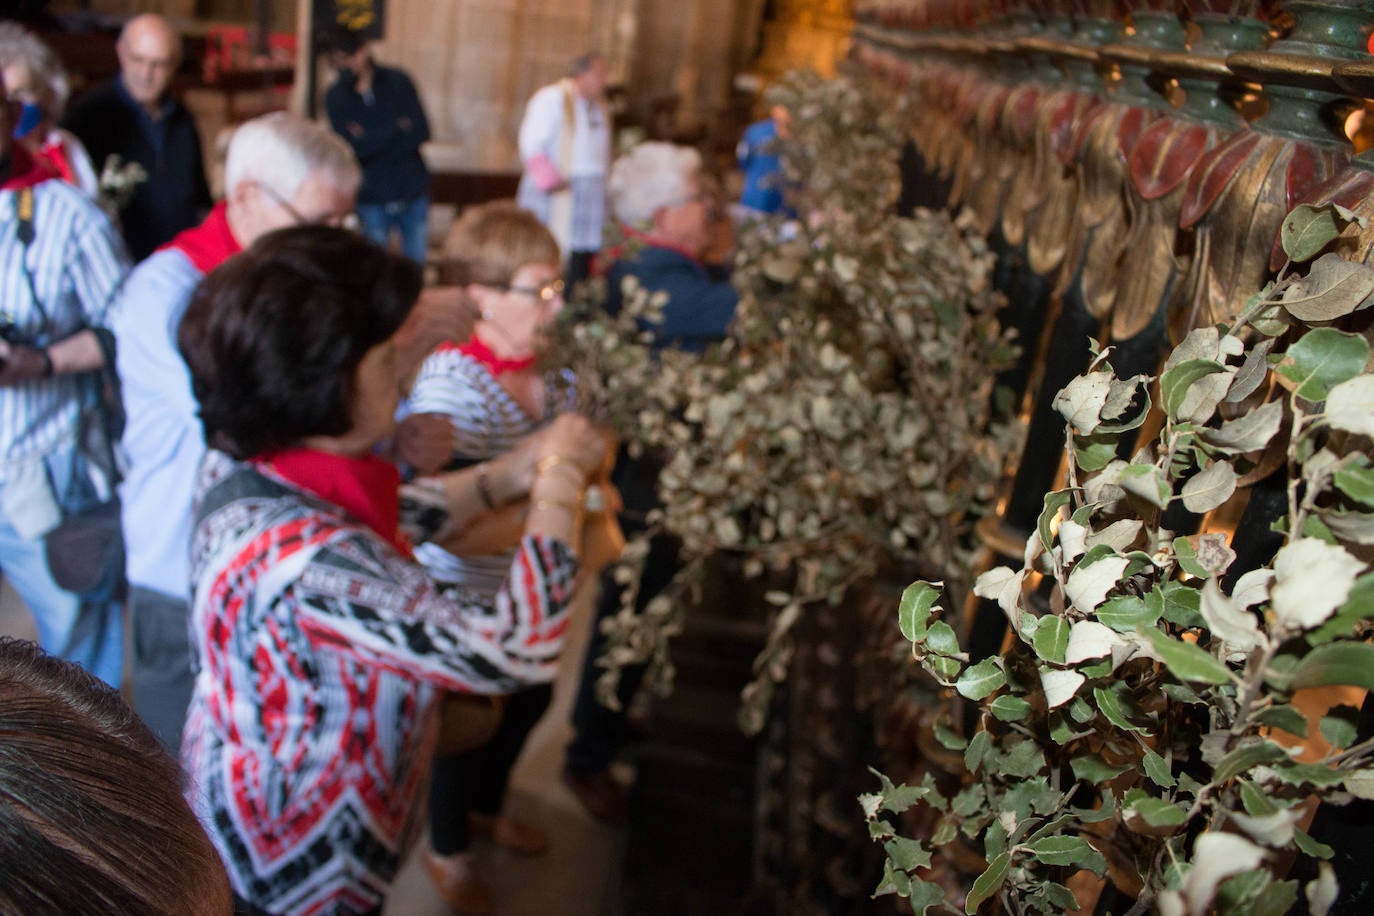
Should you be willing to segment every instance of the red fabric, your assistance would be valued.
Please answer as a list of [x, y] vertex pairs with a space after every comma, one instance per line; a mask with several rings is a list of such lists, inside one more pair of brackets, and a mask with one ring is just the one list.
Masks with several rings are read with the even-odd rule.
[[59, 135], [54, 135], [39, 148], [40, 155], [54, 168], [61, 179], [72, 184], [77, 183], [74, 171], [71, 165], [64, 145]]
[[536, 355], [512, 359], [508, 359], [497, 356], [487, 344], [474, 334], [464, 343], [457, 345], [447, 342], [441, 344], [438, 349], [442, 351], [456, 351], [470, 357], [488, 368], [494, 377], [504, 373], [527, 370], [536, 363]]
[[282, 478], [334, 505], [343, 509], [390, 543], [406, 557], [414, 556], [412, 546], [399, 528], [400, 500], [399, 492], [400, 474], [394, 465], [373, 455], [355, 458], [306, 448], [295, 448], [276, 453], [261, 461]]
[[201, 273], [208, 273], [242, 249], [230, 230], [225, 202], [219, 202], [206, 219], [199, 225], [183, 231], [158, 250], [173, 249], [181, 251]]
[[55, 168], [46, 160], [33, 157], [24, 147], [16, 143], [10, 143], [10, 163], [9, 174], [0, 185], [0, 191], [15, 190], [38, 185], [45, 181], [60, 178]]

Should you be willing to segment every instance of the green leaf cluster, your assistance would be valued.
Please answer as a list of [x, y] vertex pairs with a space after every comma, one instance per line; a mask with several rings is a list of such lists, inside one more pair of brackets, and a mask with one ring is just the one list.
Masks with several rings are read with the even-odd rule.
[[[997, 567], [977, 577], [974, 594], [996, 601], [1011, 623], [1012, 649], [993, 658], [969, 658], [941, 627], [938, 585], [919, 581], [908, 588], [899, 608], [900, 630], [927, 671], [978, 711], [973, 731], [941, 739], [964, 750], [958, 790], [950, 797], [929, 791], [918, 801], [986, 863], [970, 880], [967, 912], [998, 896], [1018, 912], [1061, 912], [1075, 905], [1063, 887], [1074, 872], [1107, 873], [1165, 912], [1282, 913], [1304, 892], [1312, 902], [1335, 899], [1329, 870], [1305, 888], [1276, 871], [1291, 855], [1331, 856], [1331, 851], [1296, 828], [1309, 796], [1334, 804], [1374, 796], [1374, 742], [1359, 740], [1354, 706], [1338, 706], [1311, 722], [1292, 701], [1297, 690], [1336, 687], [1374, 689], [1374, 645], [1367, 638], [1374, 613], [1374, 574], [1368, 561], [1374, 538], [1374, 382], [1367, 339], [1339, 326], [1374, 294], [1374, 270], [1321, 253], [1354, 216], [1338, 208], [1303, 206], [1285, 222], [1283, 243], [1293, 261], [1311, 262], [1305, 272], [1287, 270], [1227, 326], [1194, 329], [1169, 355], [1156, 378], [1117, 378], [1105, 348], [1095, 346], [1092, 365], [1059, 393], [1054, 406], [1066, 420], [1070, 487], [1047, 495], [1021, 568]], [[1239, 571], [1226, 528], [1209, 521], [1254, 475], [1277, 459], [1289, 478], [1282, 545], [1267, 566]], [[1177, 504], [1204, 518], [1200, 533], [1181, 537], [1161, 524], [1165, 510]], [[1316, 759], [1295, 760], [1291, 744], [1319, 742]], [[927, 901], [933, 891], [908, 872], [912, 900]], [[922, 868], [941, 855], [939, 844], [922, 841]]]

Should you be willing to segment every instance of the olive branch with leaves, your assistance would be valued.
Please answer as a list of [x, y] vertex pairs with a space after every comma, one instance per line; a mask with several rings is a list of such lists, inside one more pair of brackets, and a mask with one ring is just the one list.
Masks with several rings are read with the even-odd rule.
[[[1323, 252], [1358, 216], [1332, 205], [1298, 207], [1285, 221], [1281, 240], [1290, 263], [1229, 326], [1194, 329], [1169, 356], [1158, 377], [1117, 378], [1103, 348], [1054, 401], [1067, 422], [1068, 486], [1048, 495], [1019, 569], [998, 566], [977, 578], [975, 594], [997, 602], [1010, 624], [1012, 648], [993, 658], [969, 659], [941, 614], [937, 585], [920, 581], [907, 588], [898, 611], [900, 628], [928, 673], [977, 708], [977, 727], [966, 737], [945, 726], [939, 740], [963, 756], [964, 778], [953, 790], [930, 776], [911, 786], [880, 776], [880, 789], [860, 799], [872, 832], [889, 856], [880, 892], [908, 896], [914, 911], [974, 912], [994, 897], [1011, 913], [1056, 913], [1078, 908], [1083, 876], [1106, 877], [1137, 902], [1130, 912], [1282, 914], [1304, 893], [1311, 913], [1325, 914], [1337, 897], [1335, 873], [1325, 860], [1305, 888], [1285, 874], [1294, 854], [1327, 859], [1334, 853], [1302, 830], [1311, 800], [1337, 804], [1374, 796], [1374, 741], [1360, 734], [1356, 706], [1341, 703], [1309, 716], [1293, 702], [1295, 693], [1313, 687], [1356, 698], [1374, 687], [1374, 645], [1366, 640], [1374, 606], [1374, 471], [1369, 457], [1374, 429], [1374, 385], [1367, 336], [1368, 319], [1374, 300], [1374, 269]], [[1285, 473], [1285, 510], [1273, 525], [1283, 544], [1264, 566], [1238, 570], [1228, 534], [1206, 522], [1225, 519], [1239, 488], [1272, 466]], [[928, 866], [953, 843], [982, 857], [985, 866], [961, 900], [933, 880]], [[1199, 534], [1182, 536], [1162, 526], [1165, 510], [1178, 504], [1205, 519]], [[901, 815], [928, 806], [938, 817], [928, 836], [901, 836]], [[1157, 427], [1129, 461], [1117, 457], [1120, 442]]]
[[[970, 587], [975, 548], [971, 523], [992, 504], [995, 483], [1017, 438], [1016, 424], [993, 415], [993, 375], [1016, 359], [1016, 346], [995, 318], [1002, 301], [988, 281], [994, 257], [969, 223], [928, 211], [896, 216], [903, 106], [850, 78], [831, 80], [795, 72], [771, 90], [770, 100], [791, 111], [792, 136], [781, 152], [791, 204], [801, 220], [765, 219], [742, 226], [732, 279], [741, 299], [727, 339], [702, 355], [653, 351], [648, 342], [654, 305], [643, 291], [630, 288], [616, 317], [597, 309], [595, 290], [559, 324], [549, 358], [572, 368], [587, 404], [632, 448], [653, 452], [664, 464], [657, 487], [662, 506], [644, 535], [631, 538], [616, 576], [628, 586], [620, 615], [602, 624], [610, 636], [600, 694], [608, 702], [623, 665], [651, 661], [649, 685], [660, 693], [672, 688], [671, 638], [682, 630], [684, 609], [717, 557], [731, 557], [740, 575], [761, 581], [772, 624], [738, 715], [745, 731], [757, 732], [765, 723], [775, 686], [786, 677], [796, 623], [814, 606], [841, 603], [854, 586], [884, 574], [929, 572], [956, 590]], [[650, 538], [663, 531], [681, 541], [680, 568], [669, 586], [634, 614], [637, 585]]]

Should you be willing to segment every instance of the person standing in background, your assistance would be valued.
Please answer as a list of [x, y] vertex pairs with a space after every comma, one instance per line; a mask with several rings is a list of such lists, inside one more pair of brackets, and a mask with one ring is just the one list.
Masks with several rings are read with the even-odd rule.
[[744, 177], [744, 185], [739, 204], [747, 213], [758, 215], [782, 212], [785, 206], [782, 169], [779, 148], [789, 137], [790, 115], [783, 105], [774, 105], [770, 110], [770, 117], [750, 125], [745, 131], [736, 151], [737, 161]]
[[524, 170], [517, 196], [519, 205], [535, 214], [550, 229], [566, 259], [565, 278], [569, 284], [587, 278], [592, 260], [601, 247], [605, 205], [605, 183], [610, 154], [610, 120], [604, 99], [608, 75], [605, 60], [597, 53], [586, 53], [573, 61], [568, 77], [538, 90], [530, 99], [519, 132], [519, 151]]
[[324, 100], [332, 128], [350, 144], [362, 168], [363, 180], [359, 193], [357, 212], [367, 236], [385, 247], [394, 231], [399, 234], [402, 254], [423, 265], [427, 254], [430, 174], [419, 151], [422, 144], [430, 139], [430, 126], [412, 80], [402, 70], [377, 64], [370, 55], [370, 43], [356, 32], [343, 32], [333, 37], [332, 61], [339, 71]]
[[201, 143], [192, 114], [168, 92], [181, 59], [181, 38], [166, 19], [155, 14], [142, 14], [128, 21], [116, 45], [121, 75], [83, 95], [69, 110], [62, 124], [83, 142], [99, 175], [113, 155], [124, 164], [138, 162], [148, 179], [137, 186], [119, 216], [122, 234], [135, 261], [141, 260], [182, 231], [199, 223], [213, 204], [203, 166]]

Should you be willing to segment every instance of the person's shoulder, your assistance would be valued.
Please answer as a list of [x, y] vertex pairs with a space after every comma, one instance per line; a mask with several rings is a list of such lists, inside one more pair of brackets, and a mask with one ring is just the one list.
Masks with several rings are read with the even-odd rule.
[[99, 112], [109, 112], [112, 107], [117, 105], [121, 109], [128, 107], [124, 95], [120, 89], [119, 80], [117, 76], [92, 87], [73, 100], [66, 110], [69, 117], [75, 114], [89, 114]]
[[170, 96], [168, 102], [168, 116], [178, 122], [184, 123], [188, 123], [194, 126], [195, 122], [195, 116], [183, 100], [174, 96]]
[[745, 133], [746, 138], [753, 139], [759, 138], [767, 134], [770, 130], [772, 126], [772, 122], [769, 118], [751, 124], [746, 128]]
[[180, 301], [188, 298], [204, 276], [181, 250], [174, 248], [162, 248], [147, 257], [132, 269], [119, 295], [119, 300], [137, 300], [148, 303], [153, 307], [163, 306], [170, 308]]
[[381, 79], [391, 81], [407, 84], [413, 84], [413, 80], [405, 70], [396, 66], [374, 63], [374, 82], [380, 77]]
[[81, 236], [93, 229], [112, 228], [109, 217], [89, 195], [74, 185], [62, 180], [54, 178], [33, 186], [35, 212], [34, 219], [37, 231], [42, 233], [45, 216], [50, 225], [65, 225], [67, 229]]
[[701, 263], [679, 249], [650, 245], [641, 249], [637, 256], [641, 264], [653, 268], [675, 268], [682, 267], [699, 268]]
[[532, 104], [561, 98], [562, 92], [562, 85], [559, 81], [542, 86], [531, 95], [530, 100]]
[[345, 76], [341, 73], [335, 77], [334, 81], [328, 86], [325, 92], [325, 99], [326, 107], [344, 105], [349, 97], [357, 94], [353, 91], [352, 84], [346, 81]]

